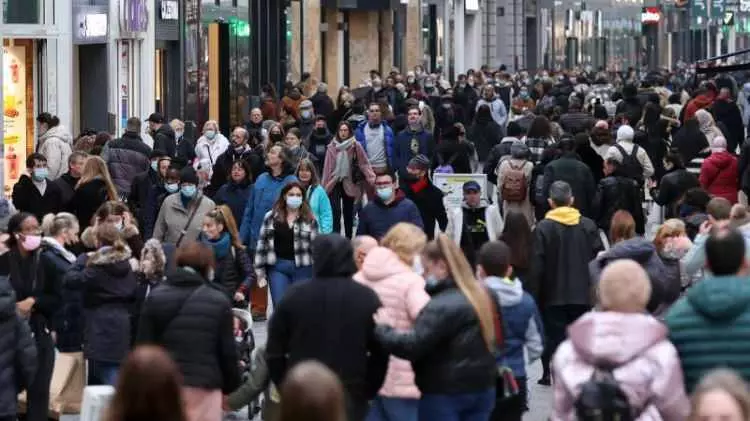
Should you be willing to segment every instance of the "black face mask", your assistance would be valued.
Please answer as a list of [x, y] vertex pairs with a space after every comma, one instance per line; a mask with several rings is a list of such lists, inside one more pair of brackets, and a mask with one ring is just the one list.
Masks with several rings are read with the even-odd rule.
[[316, 128], [315, 130], [316, 134], [320, 135], [324, 135], [326, 132], [326, 128], [324, 127], [320, 128]]
[[403, 175], [404, 181], [409, 182], [415, 182], [419, 180], [420, 178], [419, 176], [414, 174], [408, 173], [407, 173]]
[[270, 136], [271, 141], [274, 143], [282, 142], [283, 140], [283, 136], [279, 133], [272, 133]]

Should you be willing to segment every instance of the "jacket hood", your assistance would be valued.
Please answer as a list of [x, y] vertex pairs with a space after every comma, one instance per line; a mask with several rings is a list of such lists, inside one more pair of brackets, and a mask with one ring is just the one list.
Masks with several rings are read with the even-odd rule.
[[497, 296], [501, 306], [512, 306], [520, 304], [524, 293], [521, 281], [519, 279], [501, 278], [492, 276], [485, 279], [485, 283]]
[[572, 226], [576, 225], [580, 223], [581, 215], [579, 210], [575, 208], [571, 207], [563, 206], [551, 210], [545, 215], [545, 219], [549, 219], [567, 226]]
[[389, 204], [385, 204], [380, 198], [376, 197], [374, 201], [379, 205], [379, 206], [388, 208], [396, 206], [402, 201], [406, 198], [406, 196], [404, 192], [400, 189], [396, 189], [395, 194], [395, 199]]
[[72, 146], [73, 144], [73, 137], [63, 126], [59, 125], [54, 127], [53, 127], [48, 130], [44, 134], [40, 136], [40, 142], [44, 143], [43, 142], [50, 138], [55, 137], [60, 139]]
[[649, 261], [650, 258], [656, 254], [656, 248], [653, 243], [641, 238], [634, 238], [617, 243], [596, 259], [605, 262], [621, 259], [631, 259], [642, 265]]
[[715, 98], [715, 94], [712, 92], [707, 92], [696, 96], [693, 100], [694, 104], [700, 109], [703, 109], [709, 106], [714, 102]]
[[730, 166], [734, 162], [736, 158], [732, 154], [725, 150], [721, 151], [717, 151], [712, 153], [707, 160], [717, 165], [718, 169], [724, 169]]
[[[91, 249], [95, 249], [96, 245], [95, 230], [93, 226], [91, 226], [86, 228], [80, 236], [81, 242], [86, 248]], [[133, 225], [128, 225], [123, 228], [122, 235], [126, 241], [134, 236], [139, 235], [139, 232], [137, 227]]]
[[481, 197], [479, 205], [475, 207], [470, 207], [464, 200], [462, 203], [462, 208], [467, 209], [475, 210], [482, 209], [486, 209], [490, 205], [487, 199]]
[[406, 273], [413, 273], [412, 268], [408, 266], [390, 249], [382, 247], [376, 247], [368, 253], [364, 261], [361, 271], [363, 275], [368, 281], [375, 282], [394, 276]]
[[611, 312], [589, 312], [582, 316], [568, 328], [568, 334], [574, 348], [584, 361], [592, 365], [599, 364], [608, 364], [619, 366], [632, 360], [657, 343], [666, 339], [668, 332], [666, 326], [652, 316], [643, 314], [631, 314]]
[[750, 286], [746, 277], [732, 276], [723, 277], [721, 276], [706, 279], [689, 289], [687, 294], [687, 298], [689, 303], [695, 311], [707, 318], [714, 320], [730, 320], [735, 318], [747, 310], [750, 303]]
[[353, 250], [350, 241], [339, 235], [335, 234], [317, 236], [312, 244], [313, 264], [314, 278], [326, 278], [351, 277], [357, 270], [355, 263]]
[[121, 277], [126, 275], [132, 268], [129, 260], [132, 255], [130, 248], [126, 246], [122, 249], [118, 249], [114, 247], [107, 246], [101, 248], [90, 255], [87, 262], [87, 266], [97, 266], [109, 274], [115, 277]]
[[12, 317], [16, 314], [16, 298], [14, 290], [10, 284], [8, 276], [2, 276], [0, 279], [0, 320], [6, 320]]

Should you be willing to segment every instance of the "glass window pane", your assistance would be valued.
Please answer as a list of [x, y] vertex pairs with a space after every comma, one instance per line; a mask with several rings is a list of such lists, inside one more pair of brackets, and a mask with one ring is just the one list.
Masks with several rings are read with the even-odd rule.
[[3, 22], [7, 24], [37, 24], [41, 23], [42, 1], [40, 0], [3, 0]]

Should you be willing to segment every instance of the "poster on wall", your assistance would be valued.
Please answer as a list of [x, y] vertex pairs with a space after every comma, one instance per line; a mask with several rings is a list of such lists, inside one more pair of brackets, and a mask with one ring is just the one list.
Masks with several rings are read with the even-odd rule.
[[26, 48], [22, 46], [3, 46], [3, 108], [4, 130], [3, 149], [5, 158], [3, 167], [4, 181], [4, 194], [9, 197], [12, 186], [17, 182], [23, 171], [25, 166], [27, 138], [26, 71]]
[[441, 189], [444, 195], [444, 204], [446, 209], [457, 208], [461, 206], [463, 199], [463, 184], [469, 181], [474, 181], [478, 183], [481, 189], [482, 197], [486, 195], [487, 178], [485, 174], [451, 174], [433, 173], [433, 184], [440, 189]]

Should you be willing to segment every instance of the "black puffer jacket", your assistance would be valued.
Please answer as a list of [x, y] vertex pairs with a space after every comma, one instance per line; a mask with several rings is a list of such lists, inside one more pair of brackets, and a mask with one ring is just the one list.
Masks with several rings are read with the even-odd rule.
[[143, 142], [141, 138], [137, 133], [125, 132], [122, 137], [111, 142], [103, 154], [104, 159], [107, 163], [111, 177], [121, 196], [127, 197], [129, 195], [132, 183], [137, 175], [146, 171], [150, 168], [150, 160], [151, 148]]
[[69, 272], [64, 281], [64, 288], [73, 290], [82, 289], [84, 322], [84, 354], [87, 359], [99, 361], [118, 363], [124, 359], [130, 348], [131, 312], [135, 301], [136, 279], [129, 262], [131, 255], [130, 249], [126, 247], [122, 249], [107, 247], [90, 254], [81, 255]]
[[665, 219], [674, 218], [679, 216], [676, 206], [678, 202], [688, 190], [696, 187], [700, 187], [699, 181], [697, 177], [683, 168], [677, 168], [670, 171], [663, 176], [659, 185], [658, 193], [655, 197], [655, 202], [661, 206], [665, 207]]
[[154, 150], [160, 151], [167, 154], [170, 158], [175, 158], [177, 153], [177, 146], [175, 133], [169, 124], [163, 124], [160, 128], [156, 130], [153, 136], [154, 144]]
[[575, 207], [579, 209], [583, 215], [590, 218], [594, 217], [594, 210], [592, 206], [596, 192], [596, 184], [592, 173], [588, 166], [582, 162], [577, 154], [573, 153], [567, 153], [560, 158], [552, 162], [545, 166], [544, 179], [544, 197], [549, 197], [549, 188], [556, 181], [565, 181], [571, 186], [573, 193], [575, 203]]
[[186, 386], [210, 389], [221, 389], [225, 395], [235, 390], [239, 385], [238, 359], [233, 336], [233, 320], [230, 302], [224, 293], [206, 284], [202, 276], [189, 269], [178, 268], [168, 276], [167, 281], [152, 291], [144, 305], [138, 331], [137, 342], [159, 344], [168, 351], [179, 367]]
[[34, 378], [37, 367], [37, 357], [36, 348], [29, 327], [16, 313], [16, 299], [12, 289], [6, 277], [1, 277], [0, 282], [0, 386], [0, 418], [7, 419], [15, 419], [17, 414], [17, 395], [22, 389], [26, 389]]
[[423, 394], [458, 394], [485, 391], [495, 386], [496, 369], [494, 356], [489, 350], [481, 332], [479, 320], [471, 304], [452, 280], [445, 280], [427, 289], [432, 298], [416, 318], [412, 332], [401, 334], [388, 325], [378, 325], [375, 331], [378, 339], [387, 351], [398, 357], [411, 361], [415, 374], [416, 384]]
[[594, 207], [596, 210], [596, 221], [599, 228], [608, 233], [610, 228], [612, 217], [619, 210], [624, 210], [629, 212], [634, 218], [636, 227], [636, 233], [643, 235], [645, 232], [645, 218], [642, 205], [639, 186], [636, 181], [617, 172], [604, 178], [599, 182]]

